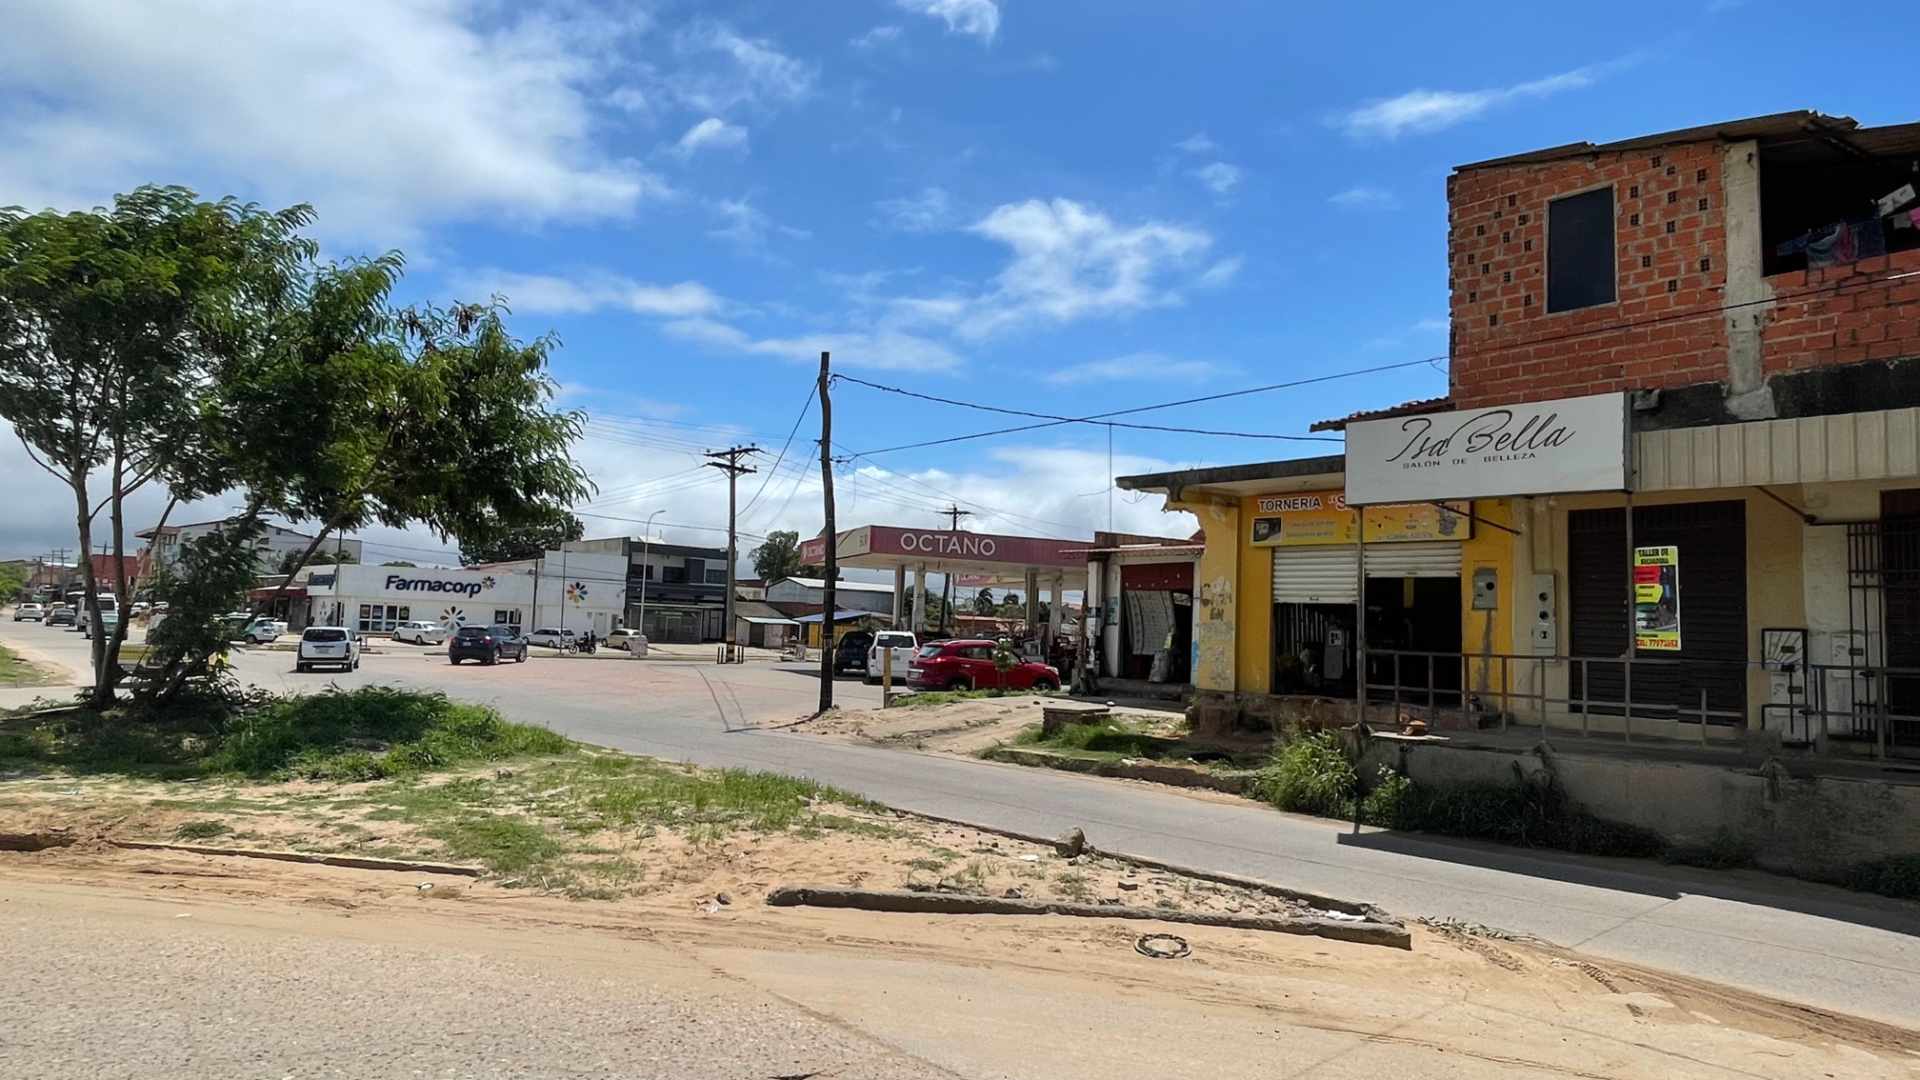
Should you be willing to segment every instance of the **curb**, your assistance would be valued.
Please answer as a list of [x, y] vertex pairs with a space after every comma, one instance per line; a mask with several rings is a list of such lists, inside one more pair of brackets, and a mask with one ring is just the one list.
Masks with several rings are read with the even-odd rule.
[[305, 853], [289, 851], [231, 848], [205, 845], [126, 840], [108, 840], [109, 845], [122, 849], [168, 851], [213, 856], [230, 856], [360, 869], [448, 875], [478, 878], [484, 875], [484, 868], [453, 864]]
[[1254, 916], [1190, 912], [1134, 907], [996, 898], [987, 896], [793, 886], [779, 886], [768, 891], [766, 904], [776, 907], [812, 906], [906, 913], [972, 915], [1057, 915], [1088, 918], [1140, 920], [1303, 935], [1411, 950], [1411, 934], [1401, 925], [1377, 921], [1347, 922], [1330, 918]]
[[1244, 795], [1252, 774], [1222, 774], [1182, 766], [1143, 761], [1135, 764], [1075, 757], [1038, 750], [1004, 746], [991, 749], [983, 755], [984, 759], [1028, 767], [1043, 768], [1111, 778], [1132, 779], [1177, 787], [1207, 789], [1235, 795]]

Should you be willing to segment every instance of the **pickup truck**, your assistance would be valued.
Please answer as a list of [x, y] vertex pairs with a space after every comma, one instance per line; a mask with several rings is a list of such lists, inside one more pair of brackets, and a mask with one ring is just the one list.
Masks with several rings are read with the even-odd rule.
[[869, 684], [882, 682], [885, 660], [882, 652], [892, 652], [891, 669], [893, 681], [904, 683], [909, 665], [918, 648], [918, 643], [914, 633], [882, 630], [876, 633], [868, 649], [866, 672], [864, 681]]

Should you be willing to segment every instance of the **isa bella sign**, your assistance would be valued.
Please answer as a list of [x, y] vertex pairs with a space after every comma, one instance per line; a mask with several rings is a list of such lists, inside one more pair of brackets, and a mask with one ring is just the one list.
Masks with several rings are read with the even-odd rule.
[[1360, 422], [1348, 426], [1346, 444], [1347, 501], [1361, 505], [1595, 491], [1622, 491], [1628, 489], [1628, 409], [1624, 392]]

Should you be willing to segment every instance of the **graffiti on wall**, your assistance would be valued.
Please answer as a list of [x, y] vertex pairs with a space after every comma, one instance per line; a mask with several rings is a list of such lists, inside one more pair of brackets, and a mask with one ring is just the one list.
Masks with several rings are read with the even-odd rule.
[[1223, 574], [1200, 582], [1195, 610], [1192, 656], [1192, 668], [1195, 685], [1203, 688], [1226, 689], [1234, 686], [1236, 612], [1233, 582]]

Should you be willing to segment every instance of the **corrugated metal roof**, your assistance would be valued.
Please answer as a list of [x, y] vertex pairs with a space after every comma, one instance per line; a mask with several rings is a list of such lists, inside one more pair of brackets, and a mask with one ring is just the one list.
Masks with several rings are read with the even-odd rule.
[[[1539, 163], [1602, 153], [1609, 153], [1704, 141], [1767, 140], [1823, 132], [1852, 137], [1859, 124], [1851, 117], [1826, 115], [1810, 110], [1796, 110], [1673, 130], [1604, 143], [1581, 142], [1505, 156], [1456, 166], [1456, 171]], [[1866, 129], [1864, 134], [1880, 129]]]
[[1344, 430], [1349, 423], [1430, 412], [1448, 411], [1452, 408], [1451, 397], [1442, 396], [1425, 399], [1420, 399], [1378, 409], [1357, 411], [1341, 418], [1318, 421], [1310, 426], [1310, 431]]

